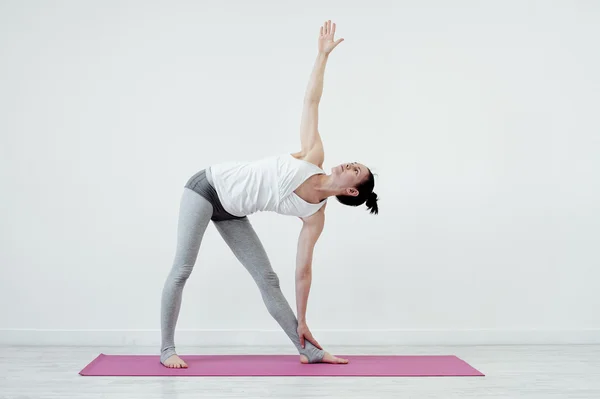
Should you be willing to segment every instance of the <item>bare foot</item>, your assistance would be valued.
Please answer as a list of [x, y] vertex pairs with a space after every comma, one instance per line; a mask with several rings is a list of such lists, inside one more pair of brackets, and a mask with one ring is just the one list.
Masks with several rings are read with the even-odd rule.
[[[323, 359], [319, 362], [323, 363], [340, 364], [347, 364], [349, 361], [346, 359], [336, 357], [332, 355], [327, 352], [325, 352]], [[308, 364], [308, 358], [304, 355], [300, 355], [300, 359], [301, 363], [306, 364]]]
[[186, 368], [189, 366], [177, 355], [173, 355], [168, 358], [168, 360], [167, 358], [163, 364], [165, 367], [172, 368]]

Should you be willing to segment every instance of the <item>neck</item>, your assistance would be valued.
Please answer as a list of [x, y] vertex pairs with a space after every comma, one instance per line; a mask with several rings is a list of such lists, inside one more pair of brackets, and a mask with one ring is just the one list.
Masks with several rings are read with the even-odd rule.
[[334, 186], [331, 179], [329, 175], [317, 175], [314, 183], [313, 188], [318, 194], [319, 198], [325, 199], [331, 196], [334, 196], [342, 194], [343, 190], [339, 188]]

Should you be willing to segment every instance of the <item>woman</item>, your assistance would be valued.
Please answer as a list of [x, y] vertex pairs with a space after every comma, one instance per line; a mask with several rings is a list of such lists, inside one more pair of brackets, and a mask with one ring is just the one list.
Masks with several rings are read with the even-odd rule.
[[[187, 364], [175, 353], [174, 332], [181, 305], [182, 291], [196, 261], [203, 236], [210, 219], [235, 255], [255, 280], [268, 310], [298, 349], [301, 363], [348, 363], [347, 359], [338, 358], [324, 351], [312, 335], [306, 323], [306, 308], [310, 286], [313, 249], [323, 229], [327, 197], [334, 196], [343, 204], [357, 206], [365, 203], [373, 215], [378, 213], [377, 196], [373, 191], [375, 177], [367, 167], [359, 163], [347, 163], [333, 167], [329, 176], [323, 171], [324, 151], [317, 127], [319, 102], [322, 94], [324, 72], [329, 53], [345, 39], [334, 40], [336, 25], [327, 20], [321, 28], [318, 43], [318, 56], [306, 91], [300, 129], [301, 151], [291, 154], [283, 154], [252, 162], [232, 162], [213, 165], [191, 177], [185, 186], [180, 205], [176, 254], [172, 268], [166, 280], [162, 294], [161, 313], [161, 332], [162, 336], [161, 363], [170, 368], [187, 368]], [[281, 291], [277, 274], [273, 271], [266, 253], [247, 216], [257, 211], [272, 211], [285, 215], [300, 217], [303, 223], [299, 238], [296, 262], [296, 289], [297, 319]]]

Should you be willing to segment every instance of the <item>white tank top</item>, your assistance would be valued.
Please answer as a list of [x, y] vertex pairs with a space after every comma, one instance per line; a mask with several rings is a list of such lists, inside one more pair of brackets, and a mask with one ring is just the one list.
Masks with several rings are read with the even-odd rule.
[[307, 217], [315, 213], [326, 203], [327, 198], [317, 204], [307, 202], [293, 192], [306, 180], [316, 174], [326, 174], [321, 168], [307, 161], [297, 159], [290, 154], [286, 153], [250, 162], [227, 162], [211, 165], [210, 171], [215, 189], [225, 210], [235, 216], [242, 217], [260, 211], [271, 211], [290, 216]]

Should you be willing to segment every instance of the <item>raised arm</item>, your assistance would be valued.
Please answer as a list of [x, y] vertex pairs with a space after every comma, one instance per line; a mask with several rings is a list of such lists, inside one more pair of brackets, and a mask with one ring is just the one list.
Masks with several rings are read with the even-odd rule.
[[326, 21], [320, 29], [318, 48], [318, 52], [306, 90], [303, 105], [300, 130], [301, 142], [301, 152], [305, 155], [309, 154], [313, 149], [322, 150], [322, 143], [318, 129], [318, 107], [322, 96], [323, 90], [324, 74], [329, 55], [334, 48], [345, 39], [333, 40], [336, 27], [331, 21]]
[[325, 70], [329, 55], [321, 52], [319, 52], [313, 65], [309, 81], [305, 92], [304, 103], [314, 103], [318, 104], [320, 101], [323, 93], [324, 77]]

